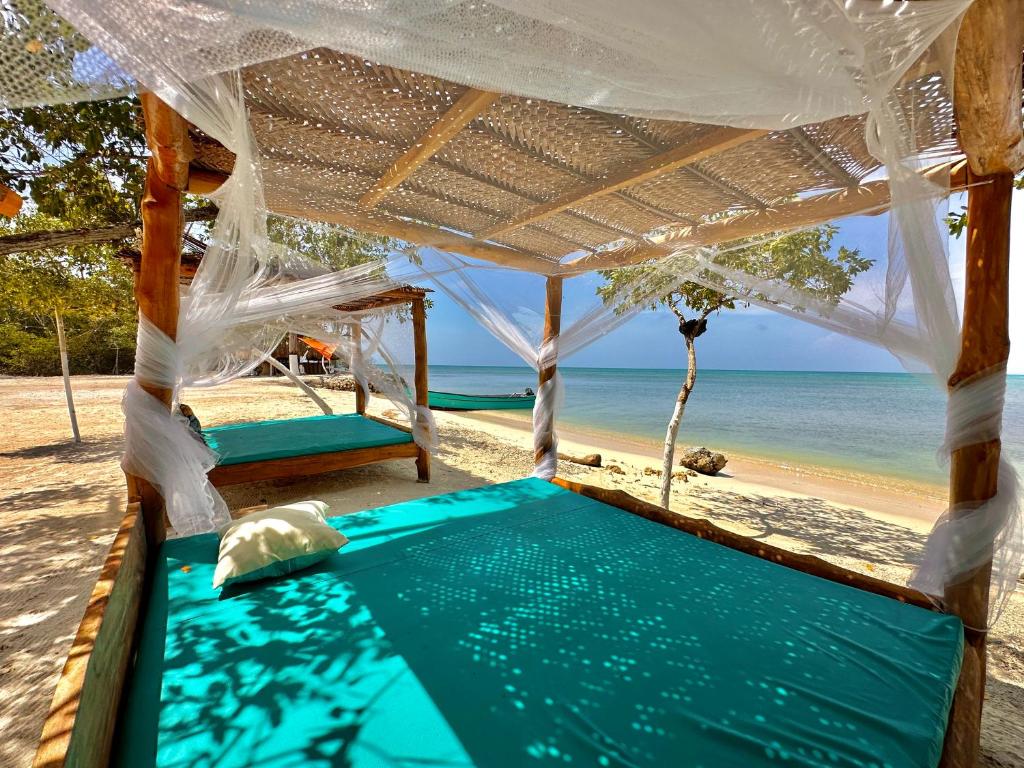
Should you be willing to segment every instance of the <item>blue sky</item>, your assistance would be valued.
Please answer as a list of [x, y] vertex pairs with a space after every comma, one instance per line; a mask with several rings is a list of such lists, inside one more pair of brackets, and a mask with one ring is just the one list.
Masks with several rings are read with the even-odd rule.
[[[901, 371], [900, 363], [885, 350], [767, 310], [752, 308], [725, 312], [711, 319], [708, 332], [698, 340], [699, 365], [704, 368], [768, 370]], [[674, 316], [664, 310], [640, 314], [564, 362], [571, 366], [680, 368], [686, 363]], [[445, 295], [437, 291], [428, 320], [429, 357], [432, 364], [459, 365], [521, 365], [521, 361]], [[1011, 314], [1011, 340], [1017, 342], [1010, 359], [1010, 373], [1024, 373], [1024, 194], [1020, 190], [1014, 196], [1012, 235]], [[539, 331], [543, 303], [542, 280], [501, 270], [474, 270], [474, 278], [487, 293], [506, 297], [504, 309], [534, 314], [531, 324]], [[852, 218], [840, 223], [840, 233], [833, 244], [859, 248], [864, 256], [879, 258], [878, 274], [883, 270], [887, 223], [884, 216]], [[593, 289], [601, 280], [593, 275], [566, 281], [566, 312], [579, 311], [593, 301]], [[951, 240], [950, 251], [955, 283], [962, 273], [964, 241]], [[952, 198], [950, 210], [958, 210], [963, 200]]]

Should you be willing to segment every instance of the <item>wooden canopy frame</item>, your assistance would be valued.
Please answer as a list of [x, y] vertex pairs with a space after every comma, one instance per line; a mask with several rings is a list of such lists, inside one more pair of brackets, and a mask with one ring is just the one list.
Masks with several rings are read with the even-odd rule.
[[[1024, 140], [1021, 123], [1021, 54], [1024, 49], [1024, 0], [977, 0], [965, 15], [957, 44], [954, 104], [966, 169], [953, 177], [969, 185], [966, 288], [961, 353], [949, 386], [954, 388], [1004, 368], [1008, 356], [1009, 254], [1010, 204], [1013, 176], [1024, 167]], [[130, 507], [106, 562], [58, 686], [35, 761], [36, 768], [106, 765], [137, 628], [144, 581], [153, 566], [153, 553], [165, 537], [162, 500], [144, 480], [129, 478]], [[563, 276], [637, 251], [631, 247], [614, 256], [592, 253], [566, 266], [511, 241], [493, 242], [483, 238], [531, 228], [581, 205], [583, 198], [623, 199], [658, 216], [659, 205], [631, 196], [631, 181], [669, 167], [686, 168], [690, 158], [731, 143], [764, 140], [753, 132], [714, 130], [704, 146], [679, 147], [606, 179], [601, 187], [588, 179], [577, 196], [535, 201], [535, 206], [472, 237], [377, 211], [382, 201], [406, 181], [498, 96], [468, 89], [436, 124], [367, 189], [361, 200], [362, 211], [319, 211], [313, 217], [548, 274], [545, 337], [558, 334]], [[143, 202], [143, 246], [136, 292], [141, 312], [173, 339], [177, 323], [183, 191], [210, 191], [222, 182], [226, 173], [195, 162], [187, 124], [151, 94], [142, 97], [151, 156]], [[940, 764], [946, 768], [974, 768], [978, 754], [985, 675], [985, 632], [977, 630], [987, 622], [990, 564], [946, 589], [944, 608], [964, 619], [965, 652]], [[837, 191], [774, 208], [755, 196], [747, 215], [710, 226], [691, 221], [675, 237], [708, 237], [711, 242], [824, 221], [842, 214], [887, 206], [887, 193], [868, 185], [851, 186], [848, 175], [825, 158], [818, 158], [819, 169], [835, 178]], [[802, 557], [647, 504], [623, 494], [557, 481], [566, 487], [631, 512], [802, 571], [927, 608], [927, 596], [811, 558]], [[952, 509], [967, 509], [996, 495], [1000, 442], [996, 440], [960, 448], [953, 454], [950, 487]], [[698, 167], [692, 170], [711, 186], [728, 189], [730, 182]], [[142, 383], [148, 391], [170, 406], [170, 391]], [[310, 215], [284, 202], [274, 209], [282, 213]], [[855, 205], [857, 196], [871, 195], [871, 206]], [[541, 382], [554, 375], [553, 365], [541, 370]], [[541, 240], [551, 235], [536, 227], [529, 231]], [[422, 305], [414, 311], [414, 322], [422, 324]], [[587, 213], [573, 210], [575, 218], [587, 219]], [[807, 135], [793, 139], [806, 146]]]
[[[414, 442], [398, 444], [336, 451], [301, 456], [224, 465], [219, 465], [208, 473], [209, 480], [216, 487], [269, 480], [311, 476], [380, 462], [412, 457], [416, 464], [418, 481], [424, 483], [430, 481], [430, 453]], [[403, 286], [379, 294], [336, 306], [339, 311], [355, 313], [384, 308], [409, 305], [412, 320], [414, 347], [414, 400], [418, 406], [426, 406], [428, 401], [428, 374], [425, 317], [425, 289]], [[366, 413], [367, 399], [363, 388], [356, 386], [356, 413], [368, 419], [409, 434], [413, 431], [407, 426], [391, 420]], [[360, 322], [350, 324], [353, 340], [358, 342], [362, 331]]]
[[[334, 451], [303, 456], [219, 465], [207, 474], [215, 488], [253, 482], [311, 476], [396, 459], [413, 458], [416, 464], [418, 481], [426, 483], [430, 478], [430, 454], [414, 442], [400, 444]], [[409, 286], [400, 286], [365, 298], [334, 305], [336, 310], [352, 314], [407, 305], [411, 315], [414, 346], [414, 402], [425, 407], [428, 401], [428, 371], [425, 314], [426, 289]], [[179, 256], [178, 279], [180, 284], [190, 284], [202, 260], [202, 254], [185, 252]], [[366, 394], [361, 387], [356, 387], [356, 413], [386, 426], [408, 433], [412, 431], [409, 427], [388, 419], [366, 414]], [[122, 249], [118, 254], [123, 261], [131, 265], [137, 286], [141, 283], [144, 260], [142, 252], [132, 249]], [[361, 336], [361, 323], [354, 322], [349, 325], [353, 340], [358, 341]], [[129, 478], [130, 487], [144, 484], [139, 478]]]

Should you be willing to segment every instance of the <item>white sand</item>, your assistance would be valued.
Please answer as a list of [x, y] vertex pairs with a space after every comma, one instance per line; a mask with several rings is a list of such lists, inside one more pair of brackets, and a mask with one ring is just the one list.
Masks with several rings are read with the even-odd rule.
[[[0, 407], [5, 431], [0, 450], [0, 728], [0, 766], [29, 766], [59, 671], [125, 504], [123, 477], [118, 465], [121, 440], [120, 396], [126, 380], [113, 377], [75, 377], [74, 384], [84, 443], [72, 444], [60, 379], [0, 378]], [[671, 508], [779, 545], [894, 581], [904, 582], [932, 519], [943, 508], [942, 488], [732, 456], [723, 476], [676, 482]], [[225, 496], [232, 508], [317, 497], [328, 502], [336, 514], [528, 475], [532, 470], [532, 448], [526, 419], [514, 416], [438, 414], [442, 448], [434, 459], [431, 485], [418, 485], [412, 460], [374, 465], [297, 482], [273, 482], [227, 489]], [[1020, 589], [992, 637], [983, 742], [984, 766], [1024, 766], [1024, 598]], [[642, 471], [661, 465], [654, 451], [643, 444], [562, 430], [561, 451], [573, 455], [601, 452], [606, 468], [591, 469], [560, 461], [560, 476], [621, 490], [656, 501], [660, 479]], [[319, 411], [305, 396], [281, 380], [249, 380], [212, 390], [190, 392], [186, 399], [207, 426], [236, 421], [311, 415]], [[353, 411], [352, 394], [319, 390], [338, 412]], [[370, 411], [385, 412], [388, 404], [374, 400]], [[609, 463], [622, 468], [623, 475], [607, 469]]]

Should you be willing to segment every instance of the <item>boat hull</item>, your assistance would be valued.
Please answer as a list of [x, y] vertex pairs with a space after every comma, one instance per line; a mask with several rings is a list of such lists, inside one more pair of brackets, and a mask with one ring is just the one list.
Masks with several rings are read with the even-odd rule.
[[438, 410], [527, 410], [534, 408], [535, 396], [483, 395], [475, 395], [430, 391], [428, 402], [430, 408]]

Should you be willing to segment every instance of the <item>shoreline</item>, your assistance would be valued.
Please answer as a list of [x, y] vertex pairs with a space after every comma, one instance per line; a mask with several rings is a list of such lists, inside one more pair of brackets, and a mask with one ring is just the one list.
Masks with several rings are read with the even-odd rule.
[[[752, 487], [761, 486], [789, 493], [820, 497], [834, 503], [858, 508], [905, 525], [912, 522], [917, 529], [923, 523], [931, 524], [945, 507], [947, 490], [944, 486], [871, 473], [851, 471], [739, 453], [729, 452], [727, 465], [723, 471], [706, 480], [726, 480]], [[576, 455], [601, 452], [605, 464], [619, 462], [661, 468], [661, 449], [645, 440], [570, 427], [560, 426], [558, 430], [560, 452]], [[473, 424], [487, 425], [518, 433], [519, 439], [531, 437], [530, 420], [491, 412], [446, 412], [444, 417], [458, 419]]]

